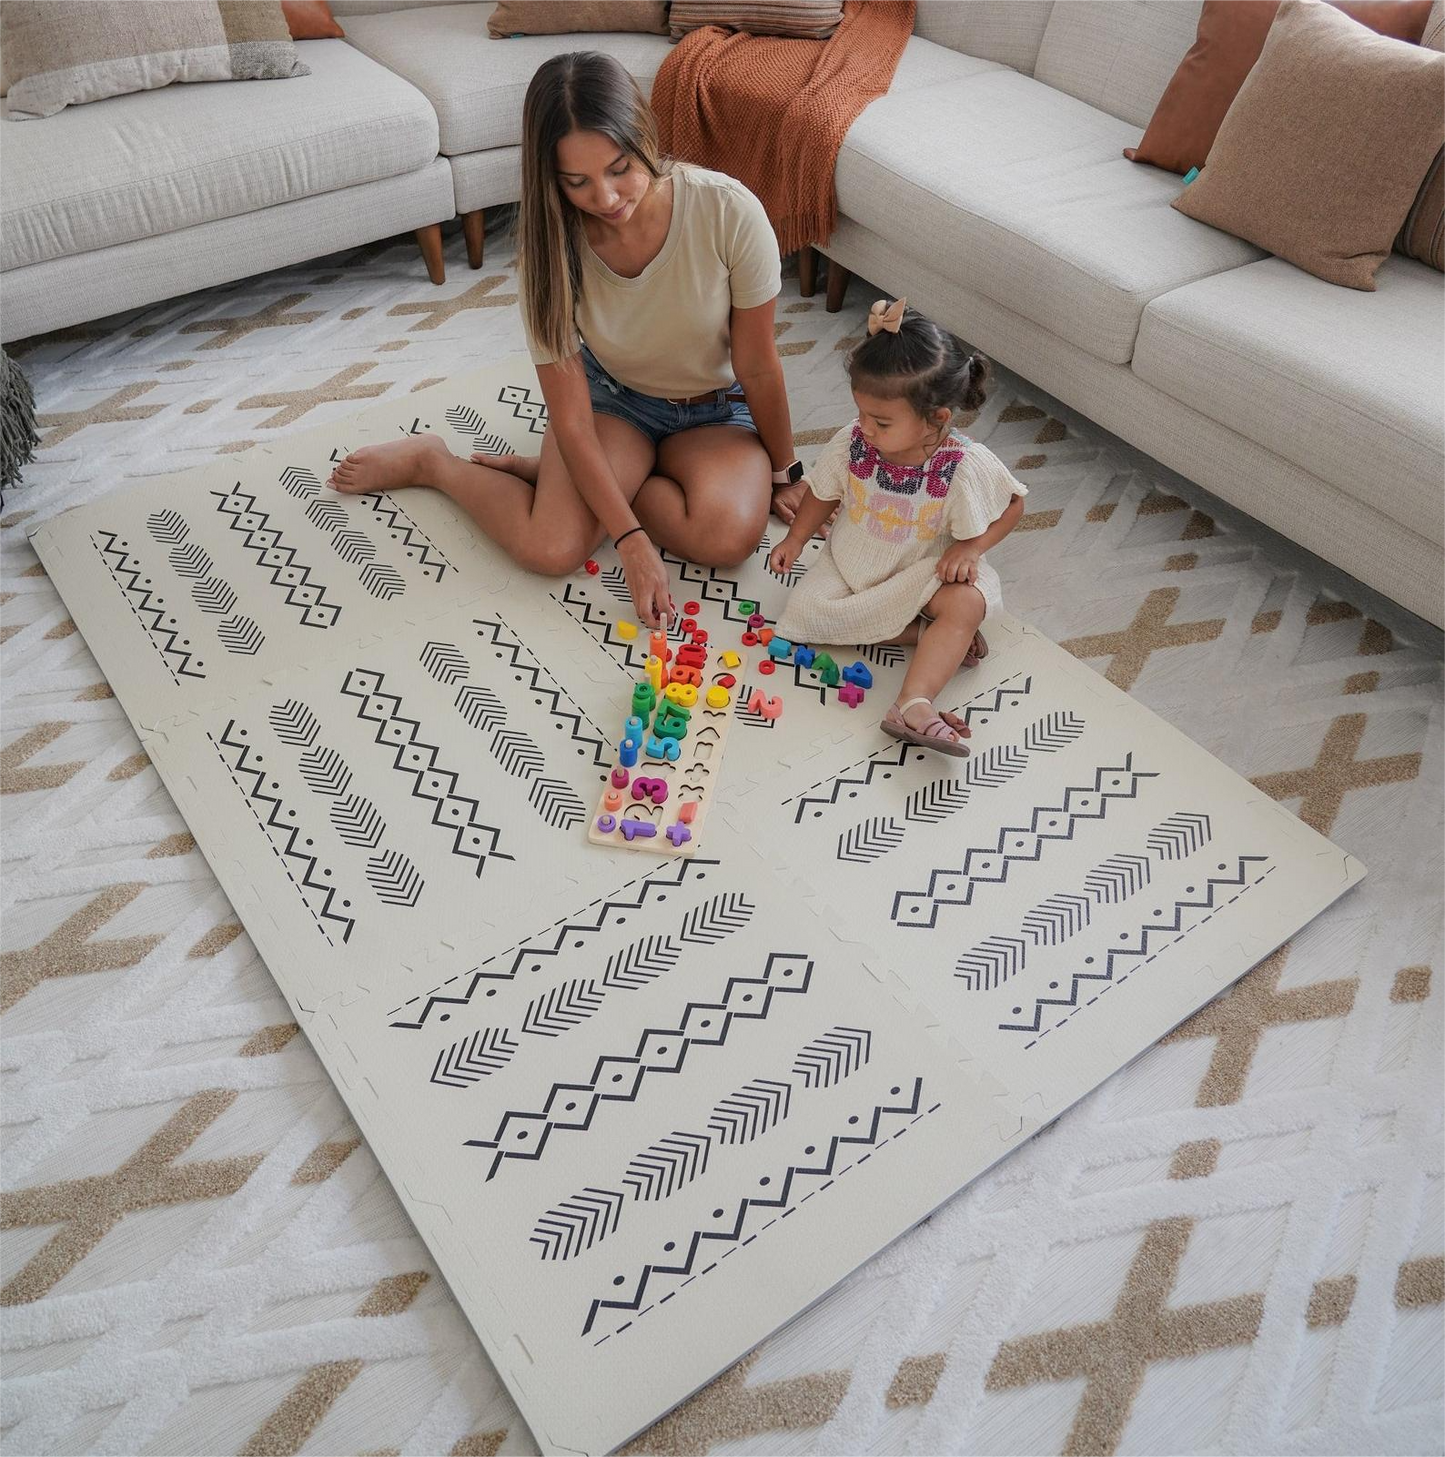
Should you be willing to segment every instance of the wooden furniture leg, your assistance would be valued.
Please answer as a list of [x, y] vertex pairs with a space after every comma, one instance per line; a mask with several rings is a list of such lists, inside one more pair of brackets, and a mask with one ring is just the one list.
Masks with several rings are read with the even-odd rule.
[[465, 241], [469, 265], [473, 269], [481, 268], [483, 259], [485, 232], [484, 216], [482, 208], [460, 214]]
[[825, 312], [834, 313], [841, 310], [850, 277], [849, 271], [844, 269], [833, 259], [828, 260]]
[[441, 226], [439, 222], [416, 229], [415, 235], [423, 256], [431, 282], [435, 285], [443, 284], [445, 280]]
[[806, 299], [814, 296], [816, 288], [817, 252], [812, 246], [805, 245], [798, 252], [798, 272], [800, 295]]

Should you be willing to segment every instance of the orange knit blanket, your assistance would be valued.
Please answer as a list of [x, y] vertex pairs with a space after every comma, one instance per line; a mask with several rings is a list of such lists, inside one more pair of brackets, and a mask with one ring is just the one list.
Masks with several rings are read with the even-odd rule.
[[784, 254], [829, 239], [838, 215], [833, 173], [844, 135], [867, 104], [886, 92], [914, 23], [915, 0], [847, 0], [841, 25], [828, 40], [816, 41], [732, 33], [711, 25], [691, 32], [680, 41], [658, 70], [651, 99], [665, 152], [673, 157], [727, 173], [743, 182], [762, 201]]

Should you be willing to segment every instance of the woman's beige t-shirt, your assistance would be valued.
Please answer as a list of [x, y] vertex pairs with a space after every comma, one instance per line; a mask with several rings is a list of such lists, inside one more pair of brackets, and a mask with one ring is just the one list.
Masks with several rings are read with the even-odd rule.
[[[678, 163], [672, 169], [673, 209], [669, 229], [660, 252], [635, 279], [617, 275], [583, 242], [583, 283], [574, 316], [579, 339], [567, 357], [585, 342], [604, 369], [621, 384], [647, 395], [679, 399], [726, 387], [735, 380], [730, 351], [730, 310], [756, 307], [779, 295], [781, 284], [777, 239], [759, 200], [742, 184], [725, 174]], [[555, 357], [528, 340], [533, 364], [558, 362]]]

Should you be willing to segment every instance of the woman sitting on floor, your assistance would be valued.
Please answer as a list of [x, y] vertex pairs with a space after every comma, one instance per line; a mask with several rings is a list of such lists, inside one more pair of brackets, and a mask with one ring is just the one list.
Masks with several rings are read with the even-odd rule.
[[339, 463], [328, 484], [351, 493], [427, 484], [445, 492], [521, 565], [557, 576], [576, 570], [607, 536], [614, 540], [639, 617], [654, 626], [671, 611], [670, 582], [659, 549], [704, 565], [736, 565], [757, 548], [772, 504], [789, 520], [803, 491], [774, 329], [780, 269], [776, 238], [760, 203], [743, 185], [726, 175], [662, 159], [653, 114], [621, 64], [596, 52], [557, 55], [539, 68], [526, 93], [523, 120], [523, 183], [519, 219], [519, 266], [523, 319], [550, 420], [539, 457], [452, 455], [438, 436], [423, 436], [359, 449]]

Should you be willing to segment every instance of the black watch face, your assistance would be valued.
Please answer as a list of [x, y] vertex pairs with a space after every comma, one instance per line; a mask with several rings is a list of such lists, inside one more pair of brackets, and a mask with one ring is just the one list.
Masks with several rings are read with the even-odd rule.
[[788, 484], [795, 483], [803, 477], [804, 471], [804, 467], [800, 461], [794, 461], [788, 468]]

